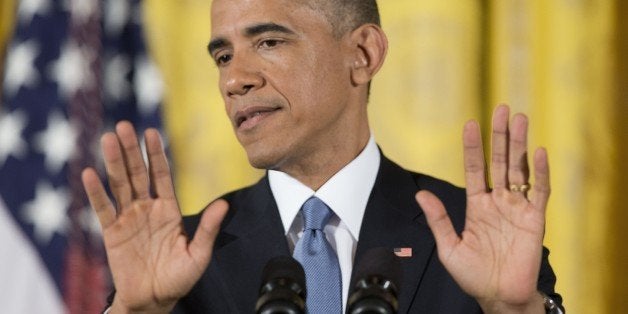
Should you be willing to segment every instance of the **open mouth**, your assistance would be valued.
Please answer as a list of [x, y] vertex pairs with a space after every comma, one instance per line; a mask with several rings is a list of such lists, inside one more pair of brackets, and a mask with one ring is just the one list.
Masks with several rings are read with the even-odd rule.
[[267, 116], [281, 109], [280, 108], [268, 107], [251, 107], [244, 110], [236, 112], [235, 120], [237, 128], [244, 127], [252, 127], [257, 124], [257, 122], [261, 120]]

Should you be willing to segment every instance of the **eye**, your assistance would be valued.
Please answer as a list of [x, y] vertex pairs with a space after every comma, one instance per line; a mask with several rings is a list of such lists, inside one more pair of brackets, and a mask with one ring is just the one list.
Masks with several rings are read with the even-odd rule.
[[277, 46], [283, 42], [283, 41], [276, 39], [264, 39], [266, 40], [262, 40], [259, 44], [259, 47], [268, 49], [269, 48], [273, 48]]
[[222, 55], [218, 55], [215, 57], [215, 61], [218, 66], [221, 66], [226, 64], [232, 59], [232, 55], [230, 54], [220, 54]]

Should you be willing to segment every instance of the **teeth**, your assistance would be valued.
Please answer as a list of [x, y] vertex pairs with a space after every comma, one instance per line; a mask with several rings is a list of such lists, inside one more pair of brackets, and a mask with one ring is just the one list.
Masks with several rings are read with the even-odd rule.
[[252, 118], [253, 117], [257, 116], [261, 114], [260, 112], [256, 112], [252, 114]]

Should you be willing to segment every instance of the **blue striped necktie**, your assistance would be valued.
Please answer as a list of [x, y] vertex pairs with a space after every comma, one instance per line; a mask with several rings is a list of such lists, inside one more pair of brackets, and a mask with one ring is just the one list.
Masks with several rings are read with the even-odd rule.
[[294, 250], [294, 258], [298, 260], [304, 268], [306, 276], [307, 297], [306, 306], [308, 314], [321, 314], [336, 313], [341, 314], [342, 308], [342, 291], [340, 267], [336, 253], [327, 240], [323, 231], [333, 213], [326, 204], [316, 197], [310, 197], [301, 208], [304, 224], [304, 229], [302, 237], [297, 243]]

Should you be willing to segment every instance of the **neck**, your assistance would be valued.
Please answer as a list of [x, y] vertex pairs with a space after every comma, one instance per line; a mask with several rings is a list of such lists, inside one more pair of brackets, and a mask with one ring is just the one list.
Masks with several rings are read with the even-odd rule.
[[366, 129], [361, 131], [352, 138], [348, 138], [344, 141], [339, 141], [329, 145], [323, 146], [324, 148], [311, 153], [299, 163], [293, 164], [288, 163], [284, 166], [277, 169], [288, 174], [313, 190], [316, 191], [332, 177], [360, 154], [367, 144], [370, 137], [370, 133], [367, 125]]

